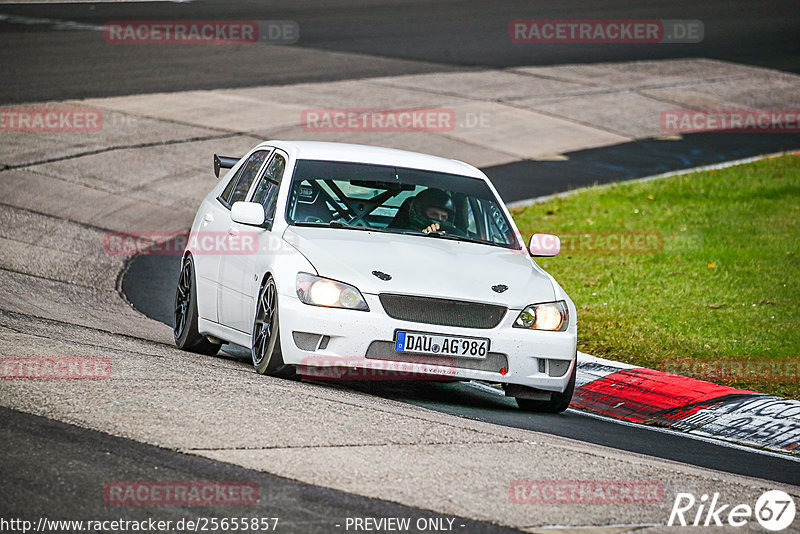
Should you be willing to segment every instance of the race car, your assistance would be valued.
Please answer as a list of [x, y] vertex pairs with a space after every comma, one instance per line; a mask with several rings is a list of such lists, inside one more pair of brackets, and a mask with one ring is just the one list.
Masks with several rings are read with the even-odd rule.
[[463, 162], [401, 150], [340, 143], [277, 140], [264, 142], [242, 157], [213, 156], [215, 173], [229, 169], [204, 199], [195, 217], [183, 256], [175, 301], [174, 339], [179, 349], [213, 355], [227, 342], [250, 349], [256, 372], [277, 376], [414, 379], [477, 381], [499, 384], [525, 410], [559, 413], [568, 407], [575, 384], [577, 331], [575, 306], [560, 285], [533, 260], [531, 256], [554, 256], [560, 248], [557, 236], [534, 233], [527, 245], [488, 177], [478, 169]]

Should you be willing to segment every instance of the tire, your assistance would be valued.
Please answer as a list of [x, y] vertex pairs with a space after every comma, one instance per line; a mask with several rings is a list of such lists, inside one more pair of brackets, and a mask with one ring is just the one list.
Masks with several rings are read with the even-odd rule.
[[285, 378], [295, 378], [295, 367], [285, 365], [282, 357], [279, 331], [278, 304], [278, 296], [276, 286], [273, 278], [269, 276], [260, 291], [256, 307], [256, 313], [253, 326], [251, 355], [256, 373]]
[[555, 414], [564, 412], [569, 406], [573, 395], [577, 372], [577, 359], [576, 359], [567, 387], [563, 393], [554, 393], [549, 401], [543, 401], [516, 397], [515, 399], [520, 409], [526, 411]]
[[222, 344], [212, 343], [198, 331], [197, 293], [192, 256], [187, 256], [183, 261], [176, 291], [173, 334], [176, 345], [182, 350], [207, 355], [216, 355]]

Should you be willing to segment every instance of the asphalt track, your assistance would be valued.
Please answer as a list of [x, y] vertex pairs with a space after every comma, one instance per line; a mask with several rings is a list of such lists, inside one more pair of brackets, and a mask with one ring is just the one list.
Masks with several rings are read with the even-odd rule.
[[[187, 90], [351, 79], [363, 77], [467, 69], [704, 57], [800, 73], [800, 4], [794, 0], [704, 2], [665, 0], [633, 3], [622, 0], [573, 0], [565, 3], [536, 0], [391, 1], [307, 0], [268, 3], [245, 0], [201, 0], [190, 2], [130, 2], [20, 5], [0, 3], [0, 63], [3, 67], [0, 102], [10, 103]], [[108, 45], [101, 30], [66, 29], [59, 21], [77, 22], [100, 27], [109, 20], [293, 20], [300, 26], [300, 40], [292, 46]], [[704, 40], [693, 44], [515, 44], [509, 40], [508, 23], [516, 19], [695, 19], [704, 22]]]
[[[634, 6], [622, 0], [551, 2], [421, 2], [355, 1], [296, 2], [271, 6], [243, 0], [220, 1], [31, 5], [0, 4], [0, 63], [4, 72], [0, 104], [197, 89], [340, 80], [383, 75], [503, 67], [691, 57], [707, 57], [800, 73], [800, 5], [794, 0], [717, 2], [663, 1]], [[101, 481], [146, 479], [159, 468], [162, 480], [251, 480], [259, 484], [264, 500], [244, 515], [275, 515], [279, 513], [288, 532], [330, 531], [329, 518], [349, 516], [420, 517], [424, 511], [308, 485], [223, 463], [202, 459], [0, 408], [0, 470], [6, 483], [0, 486], [1, 517], [73, 517], [75, 511], [92, 518], [143, 517], [153, 514], [148, 508], [126, 507], [123, 513], [103, 503]], [[599, 420], [572, 411], [558, 417], [518, 413], [512, 402], [463, 385], [417, 385], [363, 384], [350, 387], [459, 416], [534, 430], [724, 471], [795, 484], [800, 480], [799, 462]], [[798, 147], [798, 135], [727, 135], [719, 136], [686, 136], [680, 141], [650, 140], [570, 154], [567, 162], [522, 161], [486, 170], [508, 202], [593, 183], [624, 179]], [[56, 29], [57, 21], [76, 21], [96, 25], [118, 19], [287, 19], [299, 22], [301, 40], [294, 46], [108, 46], [99, 31]], [[698, 19], [704, 22], [706, 37], [701, 43], [674, 45], [512, 45], [507, 36], [507, 23], [514, 18]], [[177, 257], [140, 256], [131, 263], [122, 283], [124, 292], [140, 311], [169, 325], [177, 265]], [[217, 510], [159, 507], [158, 519], [217, 514]], [[469, 531], [502, 531], [493, 525], [469, 522]], [[519, 176], [536, 176], [521, 187]]]
[[[658, 432], [652, 429], [621, 424], [572, 411], [564, 415], [534, 415], [518, 411], [515, 402], [463, 384], [401, 384], [360, 383], [347, 386], [369, 393], [472, 419], [541, 432], [727, 472], [793, 484], [800, 480], [800, 461], [738, 449], [695, 439], [675, 433]], [[142, 255], [132, 259], [121, 281], [122, 291], [133, 305], [147, 316], [171, 326], [173, 300], [180, 263], [178, 256], [158, 255]], [[619, 180], [618, 168], [628, 168], [626, 178], [638, 178], [636, 167], [625, 160], [638, 153], [643, 161], [649, 162], [644, 169], [658, 169], [662, 172], [676, 170], [676, 163], [712, 163], [722, 156], [720, 152], [684, 149], [686, 155], [677, 158], [677, 152], [660, 159], [639, 149], [637, 142], [626, 148], [618, 147], [590, 150], [591, 157], [571, 157], [561, 164], [560, 172], [568, 176], [579, 176], [570, 172], [572, 161], [577, 169], [593, 161], [594, 171], [583, 176], [588, 183], [573, 183], [572, 186]], [[531, 191], [547, 194], [557, 192], [563, 181], [547, 180], [541, 186], [534, 180], [522, 196], [509, 196], [506, 201], [529, 198]], [[730, 141], [726, 148], [739, 147], [739, 151], [727, 153], [731, 160], [734, 153], [745, 158], [751, 149], [758, 153], [758, 146], [745, 147], [767, 135], [739, 137], [738, 144]], [[548, 167], [551, 162], [521, 162], [510, 166], [517, 172], [522, 165], [536, 177], [540, 166]], [[249, 361], [249, 352], [227, 344], [223, 349], [245, 362]], [[799, 147], [797, 137], [786, 136], [787, 147]], [[703, 139], [705, 145], [713, 145], [710, 139]], [[490, 177], [495, 169], [484, 169]], [[502, 190], [502, 182], [497, 186]]]

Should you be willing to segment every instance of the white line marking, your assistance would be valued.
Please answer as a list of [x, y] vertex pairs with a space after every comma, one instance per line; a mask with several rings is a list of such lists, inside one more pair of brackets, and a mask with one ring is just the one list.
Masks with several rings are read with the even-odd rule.
[[595, 363], [621, 369], [629, 369], [642, 368], [638, 366], [594, 356], [578, 351], [578, 358], [580, 363]]
[[[800, 457], [783, 453], [742, 445], [725, 440], [721, 438], [716, 439], [702, 436], [686, 432], [678, 431], [661, 427], [657, 427], [631, 422], [580, 410], [573, 408], [568, 408], [566, 412], [590, 417], [612, 423], [674, 435], [714, 444], [747, 452], [751, 452], [788, 460], [796, 462], [800, 462]], [[464, 384], [479, 390], [496, 395], [500, 397], [507, 398], [502, 390], [476, 381], [471, 381]]]
[[12, 24], [33, 25], [49, 25], [58, 30], [80, 30], [103, 31], [103, 26], [63, 20], [46, 18], [21, 16], [22, 15], [0, 14], [0, 22], [4, 22]]
[[[91, 24], [67, 20], [25, 16], [21, 15], [7, 14], [0, 13], [0, 22], [5, 22], [10, 24], [33, 25], [49, 25], [58, 30], [79, 30], [104, 31], [104, 25]], [[136, 2], [156, 2], [187, 3], [194, 0], [126, 0]], [[63, 2], [55, 2], [44, 1], [40, 2], [25, 2], [25, 4], [54, 4]], [[113, 0], [102, 0], [108, 3], [126, 3]], [[10, 2], [4, 2], [0, 0], [0, 6], [13, 4]], [[83, 0], [87, 3], [95, 3], [95, 0]], [[71, 1], [65, 3], [75, 3]]]
[[749, 163], [761, 160], [789, 154], [793, 154], [797, 151], [786, 151], [762, 155], [736, 160], [721, 163], [683, 169], [636, 179], [619, 181], [611, 183], [593, 186], [578, 188], [564, 192], [511, 202], [506, 204], [509, 209], [526, 207], [557, 198], [562, 198], [593, 189], [597, 189], [607, 187], [632, 183], [641, 183], [664, 178], [709, 170], [716, 170]]
[[800, 463], [800, 457], [792, 455], [742, 445], [721, 439], [710, 438], [686, 432], [677, 431], [661, 427], [656, 427], [617, 419], [602, 415], [575, 409], [570, 407], [566, 412], [581, 415], [617, 424], [668, 434], [690, 438], [696, 440], [740, 450], [774, 457]]

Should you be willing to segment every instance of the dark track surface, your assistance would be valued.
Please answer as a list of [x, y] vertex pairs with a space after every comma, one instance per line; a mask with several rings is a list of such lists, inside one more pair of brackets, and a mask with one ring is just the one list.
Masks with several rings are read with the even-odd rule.
[[[21, 519], [32, 521], [35, 527], [39, 518], [74, 520], [138, 520], [175, 521], [201, 517], [236, 518], [278, 518], [278, 532], [325, 533], [343, 531], [346, 517], [410, 517], [412, 526], [421, 517], [445, 517], [427, 511], [311, 485], [191, 455], [183, 454], [5, 408], [0, 406], [0, 470], [3, 474], [3, 483], [0, 487], [0, 515], [4, 520]], [[181, 481], [185, 482], [202, 481], [248, 482], [258, 485], [259, 501], [250, 505], [189, 506], [175, 505], [142, 506], [105, 504], [104, 484], [121, 481]], [[483, 522], [454, 517], [454, 525], [464, 525], [462, 532], [502, 533], [519, 531]], [[409, 532], [419, 532], [413, 527]]]
[[[100, 27], [109, 20], [294, 20], [300, 27], [299, 43], [289, 46], [243, 45], [132, 45], [106, 44], [101, 31], [54, 29], [53, 25], [12, 20], [0, 23], [0, 59], [5, 81], [0, 87], [0, 103], [8, 103], [209, 88], [234, 87], [331, 80], [458, 69], [706, 57], [800, 73], [800, 4], [795, 0], [747, 0], [700, 2], [689, 0], [661, 0], [635, 4], [622, 0], [551, 2], [540, 0], [391, 1], [387, 0], [357, 1], [300, 0], [289, 2], [254, 2], [246, 0], [201, 0], [185, 3], [161, 2], [136, 3], [0, 5], [0, 14], [88, 23]], [[521, 19], [698, 19], [704, 23], [705, 39], [697, 44], [514, 44], [508, 37], [508, 22]]]
[[565, 161], [535, 161], [525, 160], [483, 169], [493, 182], [504, 201], [508, 203], [594, 185], [635, 179], [684, 169], [742, 159], [764, 154], [800, 149], [800, 134], [688, 134], [677, 140], [645, 139], [617, 145], [583, 150], [567, 153]]
[[488, 393], [463, 384], [404, 384], [400, 386], [382, 385], [378, 383], [356, 386], [371, 393], [462, 417], [551, 434], [631, 452], [649, 455], [703, 467], [795, 485], [800, 483], [800, 462], [756, 454], [750, 451], [735, 449], [670, 433], [659, 432], [645, 427], [625, 426], [605, 420], [594, 418], [573, 410], [560, 415], [520, 413], [514, 400]]

